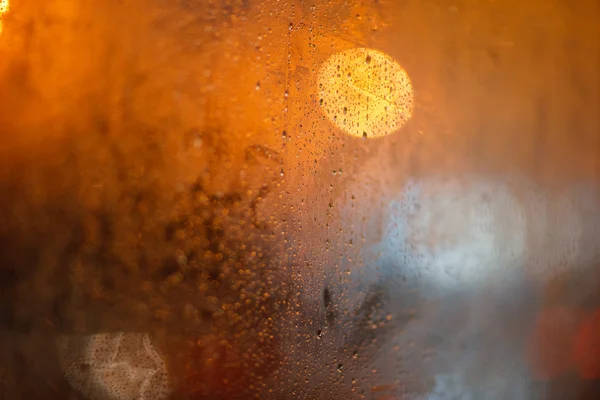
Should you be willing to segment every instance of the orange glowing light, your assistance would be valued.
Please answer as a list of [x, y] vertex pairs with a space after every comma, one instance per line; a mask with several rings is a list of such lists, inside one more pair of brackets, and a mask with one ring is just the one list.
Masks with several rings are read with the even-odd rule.
[[9, 8], [9, 0], [0, 0], [0, 35], [2, 34], [3, 26], [2, 17], [8, 12]]
[[600, 310], [597, 310], [587, 315], [580, 327], [573, 349], [574, 358], [578, 372], [580, 377], [587, 380], [595, 380], [600, 378], [600, 339]]
[[379, 51], [365, 48], [355, 48], [330, 56], [320, 70], [319, 78], [320, 104], [326, 116], [339, 128], [349, 134], [365, 138], [379, 137], [391, 134], [401, 128], [411, 118], [413, 106], [413, 91], [410, 79], [406, 71], [391, 57]]

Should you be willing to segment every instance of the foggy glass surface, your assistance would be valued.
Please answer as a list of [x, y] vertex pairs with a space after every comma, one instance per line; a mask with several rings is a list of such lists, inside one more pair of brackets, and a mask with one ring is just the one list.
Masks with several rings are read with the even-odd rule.
[[498, 400], [597, 399], [600, 395], [600, 4], [594, 0], [312, 0], [0, 0], [0, 399], [251, 399]]

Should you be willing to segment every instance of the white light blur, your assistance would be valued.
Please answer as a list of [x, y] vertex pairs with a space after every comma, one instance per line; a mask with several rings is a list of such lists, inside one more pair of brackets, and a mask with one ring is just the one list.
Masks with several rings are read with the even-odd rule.
[[161, 400], [167, 398], [170, 391], [167, 371], [165, 362], [156, 350], [148, 335], [139, 333], [103, 333], [85, 336], [63, 336], [58, 340], [58, 344], [61, 366], [66, 378], [70, 385], [88, 399], [141, 400]]
[[383, 273], [407, 277], [410, 281], [421, 283], [437, 296], [449, 291], [481, 288], [491, 285], [498, 287], [516, 280], [531, 278], [541, 283], [566, 272], [584, 271], [598, 261], [597, 239], [600, 235], [600, 206], [595, 185], [581, 185], [560, 191], [543, 190], [527, 181], [515, 182], [487, 179], [477, 176], [459, 178], [430, 178], [418, 181], [409, 181], [384, 212], [383, 238], [379, 243], [365, 250], [383, 269]]
[[397, 266], [410, 278], [422, 280], [435, 289], [457, 289], [473, 287], [493, 278], [501, 281], [518, 273], [524, 259], [527, 243], [527, 220], [520, 204], [507, 185], [500, 182], [488, 182], [481, 180], [444, 180], [440, 178], [418, 182], [412, 180], [405, 187], [401, 197], [391, 202], [381, 248], [389, 264]]

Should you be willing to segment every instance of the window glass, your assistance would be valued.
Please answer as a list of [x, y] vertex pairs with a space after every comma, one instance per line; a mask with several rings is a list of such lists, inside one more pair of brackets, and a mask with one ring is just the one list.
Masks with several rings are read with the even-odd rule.
[[0, 0], [0, 397], [11, 399], [417, 399], [595, 399], [599, 397], [600, 217], [600, 4], [595, 0], [478, 1], [468, 0], [55, 0]]

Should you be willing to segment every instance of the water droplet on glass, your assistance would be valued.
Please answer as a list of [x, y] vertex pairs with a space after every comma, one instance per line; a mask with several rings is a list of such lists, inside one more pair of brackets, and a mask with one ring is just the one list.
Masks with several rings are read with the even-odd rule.
[[257, 82], [256, 85], [255, 89], [258, 91], [259, 89], [260, 91], [261, 86], [260, 82]]

